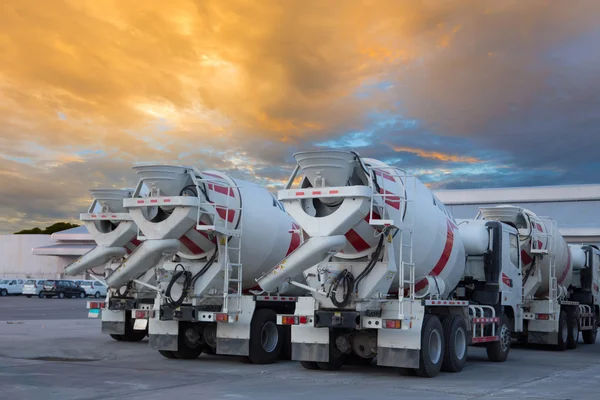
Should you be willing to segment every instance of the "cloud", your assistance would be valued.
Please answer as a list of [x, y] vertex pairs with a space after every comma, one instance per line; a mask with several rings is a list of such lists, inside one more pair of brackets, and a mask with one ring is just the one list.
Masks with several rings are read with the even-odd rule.
[[600, 69], [595, 16], [600, 9], [598, 1], [552, 2], [546, 0], [516, 1], [409, 0], [353, 1], [201, 1], [183, 0], [142, 2], [62, 0], [39, 2], [33, 7], [17, 0], [4, 0], [0, 20], [0, 183], [11, 190], [0, 195], [0, 221], [4, 232], [78, 215], [84, 208], [87, 187], [136, 183], [130, 167], [137, 162], [174, 162], [224, 169], [237, 176], [275, 188], [287, 179], [295, 151], [323, 148], [349, 149], [411, 169], [431, 185], [491, 185], [554, 182], [591, 182], [598, 168], [595, 148], [599, 146]]
[[447, 154], [435, 151], [428, 151], [414, 148], [398, 146], [392, 146], [392, 148], [395, 152], [399, 152], [412, 153], [417, 155], [423, 158], [449, 162], [477, 163], [481, 161], [475, 157], [461, 156], [451, 154]]

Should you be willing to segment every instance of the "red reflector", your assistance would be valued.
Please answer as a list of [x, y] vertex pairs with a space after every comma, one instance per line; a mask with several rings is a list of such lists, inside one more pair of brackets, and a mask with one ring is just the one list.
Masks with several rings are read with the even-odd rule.
[[339, 192], [339, 190], [331, 190], [330, 189], [329, 194], [338, 194]]
[[135, 318], [138, 319], [143, 319], [147, 318], [147, 311], [141, 310], [136, 310], [135, 314]]
[[321, 191], [313, 191], [312, 194], [315, 195], [320, 195], [321, 193]]
[[550, 314], [536, 314], [536, 319], [541, 320], [549, 320]]
[[144, 204], [144, 200], [139, 200], [138, 199], [137, 204]]
[[392, 329], [400, 329], [401, 327], [401, 320], [384, 320], [384, 324], [385, 328]]
[[157, 199], [154, 199], [150, 200], [150, 203], [156, 203], [159, 201]]
[[308, 320], [307, 316], [300, 316], [299, 319], [299, 323], [301, 324], [305, 324], [309, 321]]
[[171, 202], [171, 199], [164, 199], [164, 202], [167, 203]]
[[297, 197], [298, 196], [300, 196], [304, 195], [304, 192], [296, 192]]
[[228, 320], [228, 314], [219, 313], [217, 314], [216, 315], [216, 321], [219, 322], [227, 322]]

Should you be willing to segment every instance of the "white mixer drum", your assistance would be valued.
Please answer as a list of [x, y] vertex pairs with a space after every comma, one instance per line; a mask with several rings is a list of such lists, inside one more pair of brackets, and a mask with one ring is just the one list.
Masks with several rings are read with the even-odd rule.
[[[217, 218], [227, 220], [229, 228], [242, 230], [241, 260], [243, 267], [243, 290], [258, 289], [255, 279], [275, 265], [300, 245], [302, 241], [298, 226], [276, 198], [265, 188], [249, 182], [232, 178], [226, 173], [213, 170], [196, 172], [196, 179], [205, 179], [200, 191], [205, 191], [209, 202], [216, 206]], [[180, 166], [158, 165], [134, 167], [147, 187], [159, 188], [159, 196], [195, 196], [195, 186], [187, 172], [192, 169]], [[178, 238], [180, 245], [178, 255], [184, 259], [203, 259], [211, 256], [216, 249], [216, 237], [198, 229], [194, 226]], [[170, 209], [159, 208], [151, 213], [147, 212], [143, 215], [153, 224], [152, 232], [160, 232], [160, 224], [174, 224], [169, 219], [174, 212]], [[200, 224], [213, 225], [212, 217], [205, 213], [200, 216]], [[239, 248], [239, 237], [230, 237], [229, 248]], [[237, 250], [230, 250], [231, 262], [237, 262]], [[163, 237], [148, 237], [149, 242]], [[144, 220], [137, 224], [144, 230]]]
[[[402, 258], [405, 263], [410, 262], [410, 223], [414, 221], [412, 228], [412, 261], [415, 266], [415, 294], [436, 293], [439, 288], [442, 297], [448, 296], [450, 291], [460, 280], [465, 268], [465, 253], [463, 244], [453, 217], [445, 207], [422, 182], [411, 176], [407, 178], [401, 171], [377, 160], [366, 158], [361, 158], [367, 166], [374, 167], [379, 193], [386, 194], [384, 202], [385, 213], [381, 207], [373, 218], [391, 219], [405, 230], [404, 234], [397, 233], [393, 239], [395, 249], [401, 249], [401, 239], [404, 243]], [[338, 183], [348, 181], [339, 172], [338, 164], [345, 166], [355, 156], [349, 152], [323, 151], [325, 152], [305, 152], [294, 154], [305, 176], [313, 187], [320, 187], [314, 182], [322, 178], [328, 186], [334, 186]], [[369, 224], [369, 215], [345, 234], [347, 241], [344, 249], [335, 256], [344, 260], [359, 259], [370, 255], [376, 250], [379, 240], [375, 227]], [[314, 209], [315, 216], [325, 216], [337, 212], [336, 204], [324, 204], [318, 199], [307, 199], [302, 201], [305, 209]], [[425, 276], [435, 277], [443, 282], [431, 288]], [[356, 185], [366, 184], [357, 180], [356, 170], [347, 172]], [[390, 288], [390, 293], [398, 292], [398, 273]], [[404, 280], [410, 279], [410, 270], [407, 266], [404, 271]], [[397, 256], [396, 263], [400, 271], [400, 260]], [[333, 176], [329, 173], [332, 169], [338, 174]], [[355, 169], [362, 167], [356, 162]]]

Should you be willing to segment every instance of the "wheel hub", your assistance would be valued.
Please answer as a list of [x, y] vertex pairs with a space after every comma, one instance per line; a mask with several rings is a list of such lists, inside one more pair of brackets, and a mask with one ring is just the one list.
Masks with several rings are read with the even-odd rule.
[[267, 321], [263, 326], [261, 332], [261, 346], [266, 352], [270, 353], [275, 350], [278, 342], [278, 329], [276, 324], [271, 321]]

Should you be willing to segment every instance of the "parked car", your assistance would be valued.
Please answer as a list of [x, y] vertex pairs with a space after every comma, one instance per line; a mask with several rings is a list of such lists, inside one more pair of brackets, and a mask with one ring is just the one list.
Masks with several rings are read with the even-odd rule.
[[107, 294], [107, 286], [100, 282], [93, 280], [83, 280], [85, 281], [80, 281], [79, 286], [85, 289], [87, 296], [93, 296], [96, 298], [105, 297]]
[[76, 298], [74, 297], [86, 298], [86, 292], [84, 288], [78, 286], [74, 281], [70, 280], [46, 280], [43, 285], [42, 289], [39, 293], [39, 298], [48, 298], [56, 296], [61, 299], [65, 297]]
[[15, 295], [20, 295], [22, 292], [23, 286], [25, 279], [4, 279], [0, 281], [0, 296], [5, 296], [10, 294]]
[[39, 295], [39, 294], [42, 289], [45, 280], [42, 280], [30, 279], [25, 281], [24, 286], [23, 284], [22, 294], [28, 296], [26, 297], [30, 298], [35, 295]]

